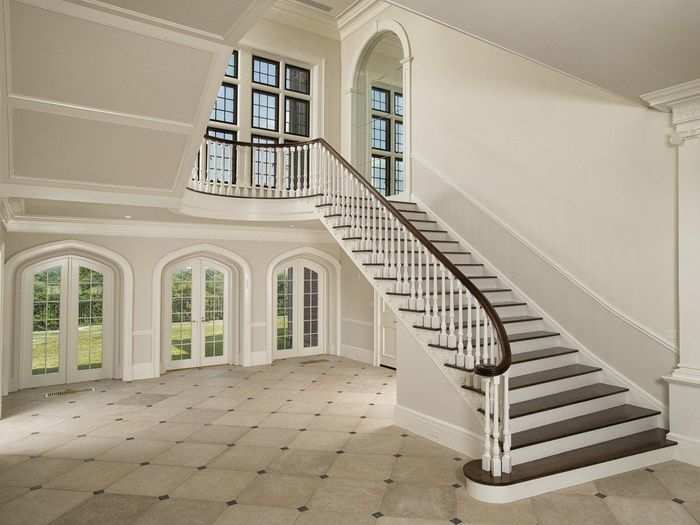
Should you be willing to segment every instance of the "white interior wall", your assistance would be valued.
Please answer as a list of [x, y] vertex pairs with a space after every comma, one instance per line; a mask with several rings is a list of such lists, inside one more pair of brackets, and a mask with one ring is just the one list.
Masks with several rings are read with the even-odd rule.
[[[355, 62], [382, 19], [394, 20], [405, 29], [412, 49], [412, 167], [415, 193], [537, 302], [590, 349], [659, 399], [666, 395], [659, 378], [673, 366], [677, 319], [675, 300], [675, 152], [664, 143], [668, 116], [574, 79], [391, 5], [377, 16], [359, 25], [341, 41], [342, 93], [351, 92]], [[350, 94], [343, 97], [343, 152], [350, 152]], [[528, 243], [529, 258], [524, 258], [521, 238]], [[587, 297], [584, 309], [577, 309], [581, 296]]]
[[373, 337], [373, 303], [374, 291], [370, 284], [344, 252], [341, 251], [340, 261], [343, 268], [341, 278], [342, 295], [341, 316], [342, 327], [341, 334], [341, 354], [347, 357], [368, 363], [372, 363], [374, 346]]

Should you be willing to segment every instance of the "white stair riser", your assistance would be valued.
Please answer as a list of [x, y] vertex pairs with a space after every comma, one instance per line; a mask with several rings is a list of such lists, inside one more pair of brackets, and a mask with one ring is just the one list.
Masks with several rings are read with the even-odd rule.
[[563, 355], [519, 363], [511, 365], [510, 372], [510, 377], [513, 378], [518, 376], [574, 364], [578, 362], [578, 357], [577, 353], [572, 353]]
[[515, 465], [596, 444], [618, 438], [656, 428], [659, 422], [657, 417], [649, 417], [619, 424], [550, 441], [513, 450], [511, 454], [513, 463]]
[[[495, 307], [500, 316], [505, 317], [528, 315], [530, 314], [526, 306], [518, 306], [514, 307]], [[406, 318], [410, 324], [422, 324], [425, 313], [421, 312], [414, 312], [402, 311], [402, 317]], [[463, 312], [463, 319], [467, 318], [466, 308]]]
[[553, 394], [567, 390], [583, 387], [600, 381], [601, 377], [601, 372], [596, 372], [549, 382], [541, 384], [513, 390], [510, 391], [510, 397], [511, 403], [515, 403]]
[[[402, 270], [402, 276], [404, 267], [406, 267], [409, 280], [414, 282], [414, 286], [417, 288], [419, 284], [424, 289], [426, 288], [425, 267], [421, 266], [421, 277], [419, 280], [417, 265], [414, 270], [415, 278], [411, 274], [412, 270], [411, 266], [404, 266], [402, 257], [399, 265]], [[458, 268], [465, 276], [470, 277], [474, 276], [479, 277], [491, 274], [481, 266], [463, 266]], [[386, 267], [383, 265], [373, 265], [366, 268], [371, 275], [378, 277], [386, 276]], [[434, 280], [433, 271], [431, 268], [429, 285], [431, 290], [434, 285]], [[446, 274], [446, 286], [449, 290], [449, 280]], [[442, 286], [440, 275], [438, 281], [439, 286]]]
[[562, 345], [561, 336], [551, 336], [549, 337], [545, 337], [520, 341], [513, 341], [510, 343], [511, 349], [513, 353], [518, 353], [541, 349], [544, 348]]
[[511, 419], [511, 426], [512, 432], [516, 432], [545, 425], [567, 419], [618, 406], [626, 402], [626, 392], [616, 394], [607, 396], [566, 406]]

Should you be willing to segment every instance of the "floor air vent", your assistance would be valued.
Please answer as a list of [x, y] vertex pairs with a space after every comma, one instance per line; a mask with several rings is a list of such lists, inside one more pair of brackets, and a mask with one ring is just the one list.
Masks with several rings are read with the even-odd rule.
[[85, 392], [94, 392], [96, 388], [92, 387], [91, 388], [77, 389], [72, 389], [70, 388], [59, 391], [56, 391], [45, 393], [44, 397], [48, 399], [49, 398], [64, 396], [74, 394]]

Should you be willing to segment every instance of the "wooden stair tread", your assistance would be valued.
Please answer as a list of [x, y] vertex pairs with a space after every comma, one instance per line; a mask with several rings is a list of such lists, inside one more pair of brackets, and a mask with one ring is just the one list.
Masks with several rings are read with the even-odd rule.
[[568, 406], [582, 402], [589, 401], [621, 393], [627, 392], [628, 388], [602, 383], [596, 383], [590, 385], [528, 400], [511, 404], [510, 409], [510, 415], [512, 419], [554, 409]]
[[[542, 320], [542, 317], [536, 316], [529, 316], [526, 315], [522, 316], [518, 316], [502, 317], [500, 318], [503, 324], [511, 324], [523, 322], [536, 321]], [[418, 324], [414, 324], [413, 327], [417, 329], [433, 331], [439, 331], [441, 328], [426, 327]], [[463, 328], [468, 326], [467, 322], [463, 322]], [[472, 322], [472, 326], [476, 326], [476, 321]], [[484, 321], [480, 321], [480, 325], [484, 325]]]
[[578, 352], [578, 350], [570, 348], [555, 346], [557, 347], [552, 347], [519, 353], [512, 354], [512, 364], [516, 364], [539, 360]]
[[[389, 252], [380, 249], [376, 250], [366, 249], [353, 249], [352, 252], [355, 253], [374, 253], [372, 252], [381, 253], [396, 253], [394, 252]], [[471, 252], [465, 251], [442, 251], [441, 254], [456, 255], [471, 255]]]
[[555, 381], [588, 374], [600, 371], [602, 368], [577, 363], [557, 368], [540, 371], [510, 378], [509, 390], [515, 390]]
[[[491, 293], [510, 292], [513, 290], [509, 288], [485, 288], [480, 290], [481, 293]], [[395, 296], [401, 296], [410, 297], [410, 293], [406, 292], [395, 292], [389, 291], [385, 294]], [[441, 291], [436, 294], [435, 293], [431, 292], [428, 296], [438, 295], [438, 296], [442, 295]], [[553, 335], [559, 335], [558, 333]], [[423, 298], [425, 295], [423, 293]]]
[[506, 486], [598, 464], [638, 454], [676, 445], [676, 443], [666, 438], [667, 433], [666, 429], [656, 428], [647, 431], [611, 440], [532, 461], [514, 466], [511, 473], [496, 477], [481, 469], [481, 460], [475, 460], [466, 464], [463, 469], [465, 476], [470, 480], [477, 483], [493, 486]]
[[[464, 275], [469, 279], [477, 280], [484, 279], [497, 279], [499, 276], [491, 275]], [[389, 277], [376, 276], [373, 278], [377, 280], [392, 281], [396, 281], [398, 277]], [[432, 277], [429, 278], [423, 277], [419, 279], [424, 282], [427, 278], [432, 282], [435, 279]], [[449, 289], [445, 291], [449, 294]], [[419, 280], [417, 277], [416, 280]]]
[[[435, 223], [436, 225], [438, 221], [431, 219], [420, 219], [409, 217], [404, 217], [410, 222]], [[325, 215], [322, 217], [327, 218], [343, 217], [343, 214], [337, 213], [333, 213], [331, 214]], [[355, 215], [349, 215], [352, 217], [361, 217], [363, 216]]]
[[512, 450], [516, 449], [599, 429], [658, 415], [659, 411], [628, 404], [618, 406], [595, 412], [518, 432], [512, 434]]
[[[491, 303], [494, 308], [503, 308], [521, 306], [526, 306], [527, 303], [519, 301], [503, 301], [501, 302], [493, 302]], [[413, 309], [402, 307], [400, 307], [399, 310], [408, 312], [417, 313], [425, 313], [425, 309]], [[468, 310], [470, 306], [463, 306], [462, 309], [464, 310]], [[476, 306], [472, 306], [471, 309], [476, 309]]]

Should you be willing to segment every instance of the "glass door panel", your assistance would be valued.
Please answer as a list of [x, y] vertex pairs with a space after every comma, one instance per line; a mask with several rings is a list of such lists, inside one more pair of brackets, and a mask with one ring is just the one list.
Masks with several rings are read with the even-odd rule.
[[34, 274], [33, 279], [32, 299], [33, 305], [31, 348], [31, 376], [45, 376], [51, 374], [58, 374], [60, 370], [62, 346], [60, 326], [61, 316], [62, 266], [56, 266]]
[[294, 334], [294, 271], [293, 267], [289, 267], [277, 273], [276, 280], [276, 314], [275, 318], [276, 338], [276, 351], [293, 350]]
[[204, 352], [202, 358], [208, 365], [225, 363], [225, 346], [226, 336], [225, 332], [226, 290], [226, 275], [223, 270], [205, 264], [202, 269], [204, 282], [202, 287], [203, 293], [201, 308], [202, 312], [201, 320], [202, 326]]
[[170, 345], [170, 362], [177, 362], [188, 361], [192, 359], [192, 334], [194, 326], [192, 315], [193, 299], [193, 267], [189, 265], [177, 269], [171, 276], [171, 302]]
[[79, 370], [86, 370], [102, 368], [103, 362], [103, 274], [89, 268], [81, 266], [79, 270], [78, 327], [78, 361], [77, 366]]
[[309, 268], [304, 267], [304, 324], [303, 343], [305, 349], [314, 348], [319, 346], [319, 273]]

